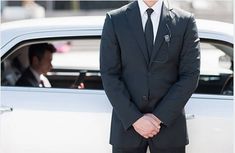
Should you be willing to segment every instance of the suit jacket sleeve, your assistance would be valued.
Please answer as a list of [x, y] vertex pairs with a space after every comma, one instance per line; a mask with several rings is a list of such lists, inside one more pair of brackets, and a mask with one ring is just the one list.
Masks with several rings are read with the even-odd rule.
[[156, 116], [162, 121], [164, 125], [168, 126], [171, 125], [180, 114], [181, 113], [183, 113], [183, 109], [189, 99], [195, 90], [197, 86], [198, 82], [198, 78], [200, 74], [200, 48], [198, 34], [195, 20], [193, 16], [192, 16], [188, 19], [187, 26], [184, 36], [184, 41], [181, 53], [180, 54], [180, 61], [178, 71], [178, 78], [177, 82], [173, 84], [173, 85], [165, 96], [160, 103], [155, 109], [153, 113]]
[[130, 100], [130, 96], [129, 93], [122, 80], [122, 72], [121, 53], [119, 45], [117, 38], [115, 34], [114, 27], [111, 16], [107, 14], [106, 17], [103, 29], [101, 41], [100, 52], [100, 68], [104, 89], [108, 97], [108, 98], [112, 105], [115, 112], [122, 123], [124, 128], [127, 130], [135, 121], [139, 119], [142, 115], [134, 103]]

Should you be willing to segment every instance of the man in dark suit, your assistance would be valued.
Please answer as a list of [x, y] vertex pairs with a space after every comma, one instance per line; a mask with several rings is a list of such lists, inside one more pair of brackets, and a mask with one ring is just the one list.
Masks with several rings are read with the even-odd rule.
[[184, 153], [188, 140], [184, 107], [187, 102], [196, 88], [198, 83], [198, 79], [200, 72], [200, 51], [198, 33], [194, 17], [191, 14], [181, 10], [167, 8], [162, 0], [139, 0], [131, 3], [116, 10], [107, 13], [102, 33], [100, 55], [100, 67], [103, 84], [106, 93], [113, 107], [110, 142], [113, 146], [113, 153], [145, 153], [148, 146], [149, 146], [151, 153]]
[[28, 55], [29, 59], [30, 66], [26, 69], [16, 83], [16, 86], [22, 86], [41, 87], [51, 87], [49, 80], [43, 75], [45, 75], [51, 70], [52, 66], [51, 62], [52, 60], [52, 54], [56, 51], [55, 47], [51, 44], [47, 43], [42, 43], [38, 44], [34, 44], [29, 47]]

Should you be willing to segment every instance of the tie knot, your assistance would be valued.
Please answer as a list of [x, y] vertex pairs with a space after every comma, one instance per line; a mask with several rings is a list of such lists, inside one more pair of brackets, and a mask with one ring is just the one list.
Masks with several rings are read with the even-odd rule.
[[152, 8], [149, 8], [146, 10], [148, 17], [150, 17], [154, 10]]

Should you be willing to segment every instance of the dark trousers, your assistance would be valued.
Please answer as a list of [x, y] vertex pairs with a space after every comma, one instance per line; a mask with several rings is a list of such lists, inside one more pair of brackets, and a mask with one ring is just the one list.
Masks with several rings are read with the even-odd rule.
[[[156, 148], [153, 146], [149, 145], [150, 153], [185, 153], [185, 146], [177, 148], [172, 148], [162, 149]], [[114, 147], [113, 145], [112, 152], [113, 153], [146, 153], [147, 151], [147, 146], [140, 148], [122, 148]]]

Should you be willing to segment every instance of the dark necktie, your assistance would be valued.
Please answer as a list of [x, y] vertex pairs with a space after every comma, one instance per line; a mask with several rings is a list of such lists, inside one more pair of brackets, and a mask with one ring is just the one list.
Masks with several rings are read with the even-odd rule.
[[150, 8], [146, 10], [148, 17], [145, 27], [145, 38], [147, 46], [149, 58], [150, 59], [152, 53], [153, 47], [154, 34], [153, 33], [153, 25], [151, 19], [151, 14], [152, 14], [154, 10]]

